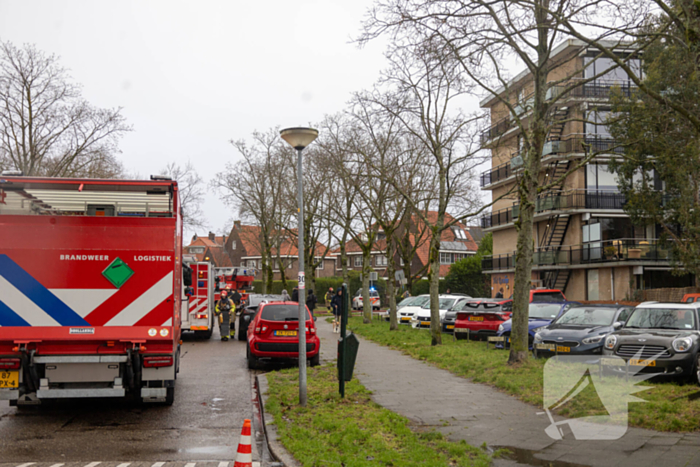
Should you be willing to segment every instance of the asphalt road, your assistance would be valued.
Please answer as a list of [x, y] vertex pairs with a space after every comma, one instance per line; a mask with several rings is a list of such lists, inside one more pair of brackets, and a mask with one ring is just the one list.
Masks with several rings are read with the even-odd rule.
[[[121, 400], [103, 399], [68, 401], [54, 401], [50, 405], [19, 410], [9, 406], [7, 401], [0, 401], [0, 465], [8, 463], [80, 463], [111, 462], [234, 461], [244, 419], [252, 418], [253, 408], [251, 401], [251, 374], [247, 368], [245, 357], [245, 342], [235, 341], [221, 342], [216, 330], [211, 340], [199, 340], [185, 334], [183, 340], [181, 366], [176, 385], [175, 403], [170, 407], [129, 403]], [[258, 459], [253, 445], [254, 460]]]

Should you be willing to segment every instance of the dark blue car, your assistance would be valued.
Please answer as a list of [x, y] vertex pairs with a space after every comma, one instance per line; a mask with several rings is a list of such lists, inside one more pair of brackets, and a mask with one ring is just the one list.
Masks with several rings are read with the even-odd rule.
[[615, 305], [579, 305], [570, 307], [566, 313], [561, 315], [545, 328], [535, 333], [534, 340], [535, 348], [538, 356], [548, 356], [556, 354], [587, 355], [601, 355], [605, 336], [614, 330], [612, 325], [616, 322], [625, 322], [635, 308], [613, 304]]
[[[528, 348], [532, 350], [535, 334], [535, 332], [548, 325], [555, 319], [561, 315], [571, 307], [575, 305], [580, 305], [580, 302], [566, 301], [561, 302], [537, 302], [529, 303], [529, 326]], [[512, 320], [508, 320], [499, 326], [497, 336], [505, 336], [508, 343], [511, 331]], [[503, 348], [503, 344], [499, 344], [495, 347]]]

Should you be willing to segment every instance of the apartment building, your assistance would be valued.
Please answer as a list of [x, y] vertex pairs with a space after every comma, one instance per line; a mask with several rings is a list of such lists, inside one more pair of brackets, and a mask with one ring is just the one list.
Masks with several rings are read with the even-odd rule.
[[[551, 128], [543, 152], [543, 169], [539, 179], [544, 183], [560, 178], [589, 155], [596, 154], [595, 158], [573, 172], [560, 183], [539, 196], [536, 204], [533, 235], [536, 249], [533, 261], [532, 285], [559, 288], [572, 300], [622, 300], [637, 289], [691, 286], [693, 277], [671, 275], [670, 252], [657, 241], [660, 231], [659, 227], [633, 225], [623, 209], [626, 200], [619, 192], [615, 175], [608, 170], [609, 159], [621, 156], [623, 150], [612, 138], [606, 124], [610, 111], [610, 99], [613, 92], [621, 92], [629, 96], [635, 92], [634, 84], [623, 70], [615, 69], [591, 81], [585, 81], [610, 68], [612, 62], [578, 40], [568, 40], [555, 49], [551, 58], [554, 63], [548, 80], [554, 84], [548, 89], [547, 98], [558, 97]], [[480, 220], [484, 231], [493, 233], [493, 256], [484, 258], [482, 269], [491, 275], [493, 295], [502, 289], [505, 296], [512, 295], [517, 233], [513, 223], [518, 217], [518, 203], [515, 196], [505, 195], [514, 187], [522, 160], [519, 154], [522, 140], [519, 127], [515, 125], [507, 107], [494, 96], [481, 101], [482, 108], [490, 109], [491, 126], [481, 134], [482, 147], [491, 150], [492, 168], [480, 175], [481, 189], [491, 191], [493, 199], [502, 198], [494, 204], [493, 211]], [[522, 121], [527, 124], [527, 105], [534, 89], [531, 75], [526, 72], [517, 76], [501, 90], [500, 96], [515, 106]], [[564, 95], [561, 90], [579, 80], [583, 82]], [[662, 189], [662, 181], [654, 177], [656, 189]], [[630, 62], [633, 68], [640, 69], [639, 60]]]
[[[456, 223], [441, 233], [440, 256], [440, 267], [439, 275], [442, 279], [447, 275], [452, 264], [460, 260], [477, 253], [478, 247], [469, 228], [460, 223]], [[415, 277], [422, 277], [427, 276], [427, 267], [429, 263], [429, 225], [434, 225], [437, 221], [437, 211], [427, 211], [428, 225], [419, 216], [413, 215], [408, 222], [409, 242], [415, 249], [415, 254], [410, 266], [411, 274]], [[379, 229], [377, 235], [377, 239], [370, 252], [370, 267], [378, 273], [379, 277], [387, 278], [387, 269], [389, 258], [387, 251], [386, 235], [383, 230]], [[362, 271], [362, 250], [356, 241], [352, 240], [346, 243], [347, 266], [349, 270]], [[337, 275], [341, 275], [342, 266], [340, 262], [340, 249], [336, 248], [331, 254], [337, 259], [336, 265]], [[393, 258], [395, 271], [403, 269], [404, 264], [399, 254], [395, 253]], [[396, 233], [397, 242], [403, 238], [405, 230], [401, 227]], [[446, 212], [444, 221], [449, 224], [456, 219]], [[474, 230], [481, 233], [481, 229]]]
[[[256, 270], [255, 280], [262, 280], [262, 248], [261, 227], [251, 225], [245, 225], [236, 220], [225, 245], [233, 265], [249, 268]], [[289, 280], [296, 280], [298, 275], [298, 241], [296, 236], [289, 234], [281, 233], [274, 238], [278, 245], [272, 248], [273, 262], [273, 274], [274, 280], [281, 280], [282, 274]], [[334, 275], [335, 259], [331, 257], [330, 253], [320, 261], [320, 256], [315, 259], [320, 263], [315, 270], [316, 277], [328, 277]], [[326, 250], [326, 246], [317, 241], [316, 252], [323, 254]]]

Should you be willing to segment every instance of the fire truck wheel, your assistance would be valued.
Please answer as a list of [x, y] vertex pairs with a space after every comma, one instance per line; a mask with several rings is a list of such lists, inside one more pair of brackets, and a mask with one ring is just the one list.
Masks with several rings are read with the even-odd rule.
[[174, 402], [175, 394], [175, 389], [174, 387], [170, 387], [166, 389], [166, 392], [165, 405], [170, 406], [172, 406]]

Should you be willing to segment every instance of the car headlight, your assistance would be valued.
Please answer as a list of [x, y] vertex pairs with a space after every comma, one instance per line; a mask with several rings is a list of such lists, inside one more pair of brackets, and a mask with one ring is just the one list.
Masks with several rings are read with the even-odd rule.
[[603, 335], [594, 336], [586, 338], [585, 337], [582, 341], [583, 344], [595, 344], [600, 342], [605, 336], [605, 334], [601, 334]]
[[547, 328], [547, 326], [543, 326], [533, 329], [533, 332], [536, 333], [541, 331]]
[[503, 325], [499, 325], [498, 330], [498, 332], [503, 332], [504, 330], [504, 329]]
[[613, 350], [616, 344], [617, 339], [616, 335], [610, 335], [607, 336], [605, 340], [604, 347], [609, 350]]
[[534, 343], [538, 343], [542, 342], [542, 337], [540, 333], [536, 332], [535, 335], [534, 339]]
[[673, 349], [677, 352], [686, 352], [691, 349], [692, 343], [692, 339], [688, 337], [678, 338], [673, 341], [672, 345]]

